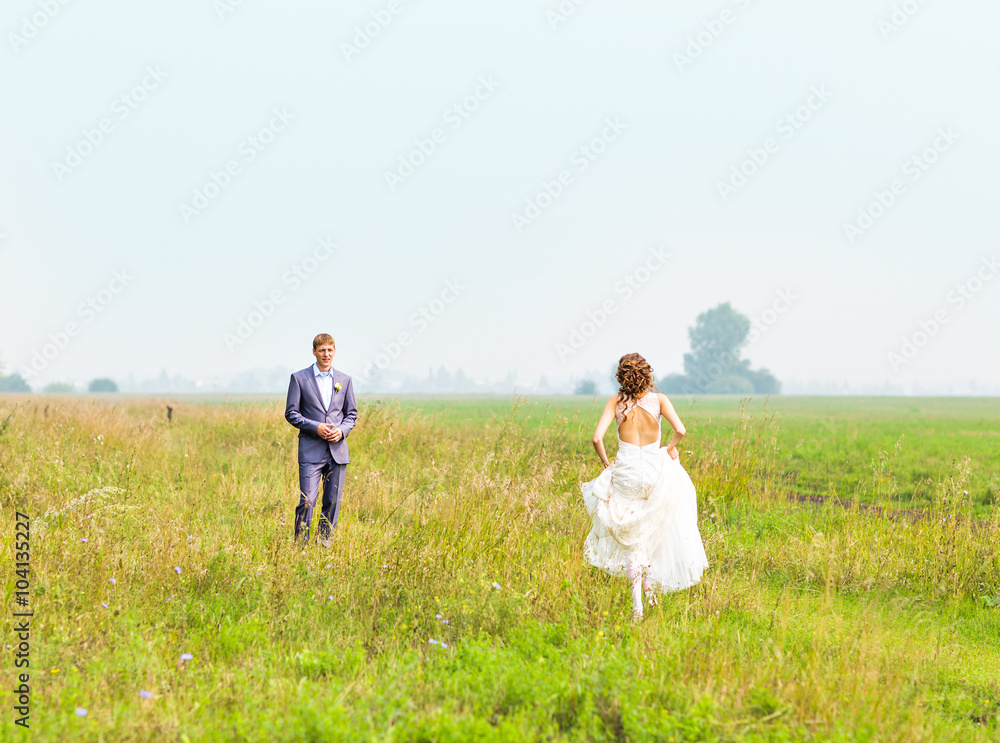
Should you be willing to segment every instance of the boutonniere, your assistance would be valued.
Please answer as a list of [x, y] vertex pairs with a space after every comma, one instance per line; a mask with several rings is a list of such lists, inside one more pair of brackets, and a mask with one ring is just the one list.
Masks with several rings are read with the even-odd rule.
[[338, 382], [334, 384], [334, 388], [336, 391], [340, 391], [342, 387], [341, 383]]

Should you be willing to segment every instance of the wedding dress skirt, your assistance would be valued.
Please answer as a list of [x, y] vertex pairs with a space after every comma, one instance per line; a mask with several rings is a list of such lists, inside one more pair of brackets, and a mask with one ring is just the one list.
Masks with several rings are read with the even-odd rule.
[[612, 575], [625, 576], [630, 568], [643, 567], [644, 583], [653, 590], [674, 591], [687, 588], [697, 583], [708, 563], [697, 522], [697, 501], [695, 488], [685, 469], [657, 442], [644, 446], [633, 445], [620, 440], [616, 460], [595, 479], [581, 486], [585, 506], [593, 518], [593, 526], [585, 541], [584, 556], [590, 564]]

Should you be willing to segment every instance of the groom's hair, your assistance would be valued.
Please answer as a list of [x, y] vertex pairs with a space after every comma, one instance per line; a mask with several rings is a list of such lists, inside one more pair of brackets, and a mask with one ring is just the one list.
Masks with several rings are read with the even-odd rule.
[[334, 338], [329, 334], [325, 333], [321, 333], [316, 335], [312, 343], [313, 350], [315, 350], [321, 346], [329, 344], [335, 346]]

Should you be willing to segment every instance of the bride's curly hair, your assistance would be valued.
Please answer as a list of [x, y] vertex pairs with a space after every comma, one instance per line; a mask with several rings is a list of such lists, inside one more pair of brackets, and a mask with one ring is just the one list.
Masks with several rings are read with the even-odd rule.
[[616, 378], [620, 385], [618, 395], [619, 403], [629, 400], [635, 400], [647, 391], [655, 386], [653, 375], [653, 369], [643, 356], [637, 353], [624, 354], [620, 359], [616, 373]]

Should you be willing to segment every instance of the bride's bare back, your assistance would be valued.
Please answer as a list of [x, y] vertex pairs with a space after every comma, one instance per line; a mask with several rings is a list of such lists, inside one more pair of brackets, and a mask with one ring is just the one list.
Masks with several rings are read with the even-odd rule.
[[661, 432], [659, 421], [647, 410], [636, 403], [625, 413], [617, 426], [619, 439], [627, 443], [639, 446], [644, 446], [660, 442]]
[[648, 391], [636, 400], [631, 402], [622, 416], [617, 394], [609, 398], [597, 424], [593, 439], [594, 447], [605, 466], [610, 464], [603, 446], [603, 437], [613, 420], [618, 424], [618, 438], [623, 442], [638, 446], [646, 446], [659, 442], [661, 437], [659, 420], [650, 409], [639, 404], [640, 399], [661, 416], [666, 419], [673, 429], [674, 433], [667, 447], [669, 455], [674, 459], [678, 458], [676, 446], [687, 432], [669, 399], [661, 393]]

